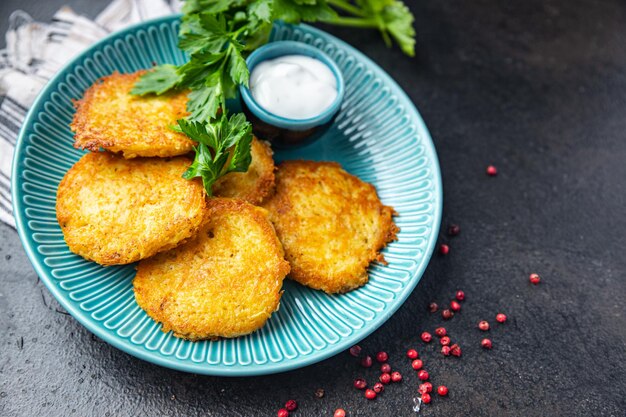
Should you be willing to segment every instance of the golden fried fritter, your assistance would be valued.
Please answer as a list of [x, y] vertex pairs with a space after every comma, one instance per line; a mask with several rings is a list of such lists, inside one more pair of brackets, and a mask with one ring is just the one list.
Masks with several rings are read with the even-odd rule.
[[218, 179], [213, 186], [213, 192], [216, 196], [242, 199], [252, 204], [260, 204], [267, 195], [273, 190], [275, 177], [274, 176], [275, 167], [270, 146], [267, 142], [258, 140], [255, 136], [252, 141], [251, 148], [251, 154], [252, 160], [247, 172], [232, 172]]
[[289, 270], [289, 265], [284, 259], [283, 249], [268, 218], [266, 211], [241, 200], [225, 198], [211, 198], [207, 204], [206, 221], [195, 238], [173, 250], [159, 254], [138, 264], [136, 277], [133, 282], [137, 303], [157, 322], [161, 322], [163, 331], [172, 330], [176, 336], [192, 340], [237, 336], [247, 334], [259, 329], [279, 306], [282, 283]]
[[373, 186], [344, 171], [339, 164], [330, 162], [296, 161], [287, 161], [279, 165], [276, 177], [276, 192], [264, 205], [268, 210], [278, 236], [284, 247], [286, 258], [291, 266], [290, 278], [315, 289], [320, 289], [328, 293], [342, 293], [364, 285], [368, 280], [367, 268], [372, 260], [385, 261], [379, 252], [388, 242], [395, 240], [398, 229], [393, 222], [394, 209], [381, 203]]
[[140, 71], [130, 74], [117, 73], [104, 77], [92, 85], [85, 93], [83, 98], [75, 102], [76, 112], [70, 127], [75, 134], [74, 147], [94, 151], [102, 149], [117, 153], [121, 152], [126, 159], [141, 156], [149, 157], [153, 156], [168, 157], [184, 154], [193, 150], [194, 143], [186, 135], [172, 131], [169, 127], [175, 125], [177, 120], [186, 117], [187, 92], [167, 93], [159, 96], [153, 95], [143, 97], [131, 95], [130, 91], [137, 80], [145, 71]]
[[87, 153], [66, 174], [58, 187], [56, 208], [58, 220], [70, 251], [103, 265], [128, 264], [153, 255], [158, 252], [175, 247], [195, 234], [201, 225], [206, 202], [204, 189], [201, 182], [184, 180], [181, 176], [191, 162], [187, 157], [179, 157], [170, 159], [152, 158], [139, 158], [130, 160], [108, 153]]

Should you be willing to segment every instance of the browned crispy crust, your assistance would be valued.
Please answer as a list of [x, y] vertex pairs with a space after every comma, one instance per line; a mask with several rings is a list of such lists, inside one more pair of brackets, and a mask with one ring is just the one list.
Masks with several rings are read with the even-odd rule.
[[191, 340], [210, 339], [220, 337], [234, 337], [250, 333], [262, 327], [279, 305], [283, 280], [289, 271], [289, 265], [284, 259], [284, 252], [264, 209], [236, 199], [213, 198], [208, 201], [204, 224], [196, 237], [175, 249], [157, 255], [138, 264], [136, 276], [133, 283], [137, 303], [156, 321], [161, 322], [163, 331], [172, 330], [176, 336]]
[[218, 179], [213, 186], [213, 191], [214, 195], [221, 197], [239, 198], [256, 205], [260, 204], [273, 190], [275, 183], [275, 167], [273, 157], [273, 152], [268, 142], [258, 140], [255, 136], [251, 144], [251, 152], [252, 160], [247, 172], [243, 173], [235, 172], [230, 173]]
[[177, 120], [186, 117], [187, 92], [168, 93], [158, 96], [153, 95], [142, 97], [130, 95], [130, 91], [137, 80], [146, 70], [128, 74], [114, 73], [99, 80], [87, 89], [82, 99], [75, 101], [76, 112], [70, 126], [75, 135], [74, 147], [94, 151], [105, 150], [116, 153], [121, 152], [125, 158], [143, 157], [169, 157], [184, 154], [193, 150], [194, 143], [185, 135], [171, 130], [170, 126], [176, 125]]
[[387, 243], [396, 239], [396, 234], [399, 230], [393, 221], [394, 209], [381, 203], [373, 186], [344, 171], [339, 164], [333, 162], [287, 161], [279, 165], [276, 177], [276, 192], [263, 205], [268, 211], [291, 267], [290, 278], [310, 287], [330, 293], [343, 293], [364, 285], [368, 280], [367, 267], [374, 259], [384, 263], [383, 255], [379, 252]]
[[67, 244], [72, 252], [103, 265], [128, 264], [153, 255], [158, 252], [175, 247], [196, 234], [202, 222], [205, 205], [205, 192], [201, 182], [184, 180], [181, 176], [191, 162], [188, 158], [178, 157], [169, 159], [153, 158], [139, 158], [130, 160], [108, 153], [88, 153], [81, 158], [65, 175], [58, 187], [56, 209], [57, 217]]

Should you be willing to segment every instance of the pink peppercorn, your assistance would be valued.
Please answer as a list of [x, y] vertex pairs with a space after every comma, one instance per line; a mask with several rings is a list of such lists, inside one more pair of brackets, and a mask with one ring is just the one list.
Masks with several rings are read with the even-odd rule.
[[362, 378], [358, 378], [354, 380], [353, 385], [356, 389], [362, 390], [366, 388], [367, 384], [366, 380]]
[[418, 370], [422, 368], [423, 366], [423, 361], [419, 359], [415, 359], [417, 360], [413, 360], [411, 365], [413, 369]]
[[372, 356], [367, 355], [361, 359], [361, 366], [367, 368], [371, 367], [373, 365], [373, 361], [371, 357]]
[[456, 300], [452, 300], [450, 303], [450, 309], [455, 312], [456, 312], [460, 311], [461, 307], [460, 302], [459, 304]]
[[373, 388], [372, 388], [375, 393], [380, 393], [384, 391], [384, 385], [380, 382], [378, 382], [374, 384]]
[[423, 381], [425, 381], [429, 379], [429, 374], [425, 369], [424, 371], [423, 369], [418, 372], [418, 378]]
[[396, 371], [391, 373], [391, 381], [395, 383], [398, 382], [402, 381], [402, 376], [400, 372]]
[[446, 244], [441, 244], [439, 247], [439, 253], [444, 256], [448, 254], [450, 250], [449, 246]]
[[461, 353], [461, 349], [459, 345], [458, 344], [454, 344], [450, 347], [451, 349], [451, 354], [455, 356], [460, 356]]
[[428, 343], [432, 340], [432, 336], [431, 334], [427, 332], [423, 332], [421, 335], [421, 340], [427, 343]]
[[381, 373], [390, 373], [392, 369], [390, 364], [387, 363], [385, 363], [380, 366]]
[[431, 302], [429, 305], [429, 310], [432, 314], [433, 313], [437, 312], [438, 308], [438, 304], [434, 302]]
[[449, 345], [451, 341], [449, 337], [447, 336], [445, 336], [440, 339], [440, 344], [444, 346], [445, 346]]
[[425, 382], [421, 384], [420, 384], [418, 388], [418, 392], [421, 394], [429, 393], [431, 392], [433, 387], [431, 383], [429, 382]]
[[445, 356], [449, 356], [451, 351], [451, 348], [448, 346], [443, 346], [441, 350], [441, 353]]
[[481, 341], [481, 346], [485, 349], [491, 349], [492, 347], [492, 343], [490, 339], [489, 339], [486, 338]]
[[541, 279], [539, 275], [535, 273], [531, 273], [529, 277], [529, 280], [532, 284], [537, 285], [540, 283]]
[[359, 357], [361, 353], [362, 350], [360, 346], [358, 345], [353, 345], [349, 350], [349, 354], [354, 357]]
[[386, 385], [390, 383], [391, 381], [391, 375], [388, 373], [382, 373], [379, 377], [379, 381], [384, 384]]
[[498, 313], [496, 316], [496, 321], [500, 323], [505, 323], [507, 319], [507, 317], [506, 315], [502, 313]]
[[377, 395], [375, 391], [372, 389], [367, 389], [365, 392], [365, 397], [369, 400], [373, 400], [375, 399]]
[[419, 357], [419, 356], [418, 352], [414, 349], [409, 349], [407, 352], [407, 357], [410, 359], [415, 359]]
[[460, 290], [458, 290], [455, 295], [455, 298], [459, 301], [463, 301], [465, 299], [465, 295], [464, 291]]
[[447, 330], [443, 327], [439, 327], [435, 329], [435, 334], [439, 337], [443, 337], [447, 335]]
[[457, 236], [460, 232], [460, 226], [455, 224], [450, 224], [448, 228], [448, 235], [451, 236]]
[[448, 320], [451, 319], [454, 315], [454, 313], [449, 309], [445, 309], [443, 310], [442, 311], [442, 316], [444, 320]]
[[335, 410], [333, 417], [345, 417], [346, 415], [346, 413], [344, 409], [339, 408]]
[[424, 404], [429, 404], [431, 402], [431, 398], [430, 394], [426, 393], [424, 395], [423, 393], [421, 399]]
[[478, 323], [478, 328], [482, 331], [488, 331], [490, 327], [489, 323], [488, 322], [483, 320]]
[[277, 413], [277, 417], [288, 417], [289, 415], [289, 411], [284, 408], [280, 408]]
[[496, 176], [498, 172], [496, 167], [492, 165], [489, 165], [486, 170], [487, 175], [492, 176]]
[[437, 391], [440, 396], [446, 396], [448, 393], [448, 389], [446, 386], [442, 385], [437, 388]]
[[383, 363], [387, 361], [389, 357], [387, 353], [383, 351], [379, 352], [378, 352], [376, 356], [376, 360], [381, 363]]
[[297, 402], [294, 400], [288, 400], [285, 404], [285, 409], [287, 409], [289, 411], [293, 411], [297, 409]]

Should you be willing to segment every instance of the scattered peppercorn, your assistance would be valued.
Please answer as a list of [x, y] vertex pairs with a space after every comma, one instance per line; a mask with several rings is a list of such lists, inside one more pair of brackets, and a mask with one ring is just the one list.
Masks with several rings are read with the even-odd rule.
[[435, 329], [435, 334], [439, 337], [443, 337], [447, 335], [447, 330], [443, 327], [439, 327]]
[[462, 355], [462, 351], [459, 345], [458, 344], [454, 344], [450, 347], [450, 351], [451, 355], [458, 357], [459, 357]]
[[492, 176], [496, 176], [498, 172], [496, 167], [492, 165], [489, 165], [486, 170], [487, 175]]
[[454, 313], [449, 309], [445, 309], [443, 310], [442, 311], [442, 316], [444, 320], [448, 320], [451, 319], [454, 315]]
[[448, 254], [450, 249], [448, 245], [446, 244], [441, 244], [439, 248], [439, 253], [444, 256]]
[[373, 365], [373, 361], [371, 357], [372, 356], [367, 355], [361, 359], [361, 366], [368, 368], [372, 366]]
[[382, 373], [379, 377], [379, 381], [384, 384], [386, 385], [390, 383], [391, 381], [391, 375], [388, 373]]
[[419, 359], [415, 359], [417, 360], [413, 360], [411, 365], [413, 369], [418, 370], [422, 368], [423, 366], [423, 361]]
[[335, 410], [333, 417], [345, 417], [346, 415], [346, 413], [344, 409], [339, 408]]
[[402, 376], [400, 372], [397, 371], [393, 371], [391, 375], [391, 381], [395, 383], [398, 382], [402, 381]]
[[390, 373], [392, 369], [390, 364], [386, 363], [385, 363], [383, 364], [382, 364], [380, 369], [381, 371], [381, 373]]
[[415, 359], [419, 357], [419, 356], [418, 352], [414, 349], [409, 349], [407, 352], [407, 357], [410, 359]]
[[373, 400], [376, 398], [377, 394], [373, 389], [367, 389], [365, 392], [365, 397], [369, 400]]
[[380, 363], [383, 363], [387, 361], [389, 357], [387, 353], [383, 351], [379, 352], [378, 352], [376, 356], [376, 360]]
[[421, 398], [423, 403], [425, 404], [429, 404], [431, 402], [431, 398], [430, 394], [426, 393], [424, 395], [423, 393]]
[[444, 346], [445, 346], [449, 345], [451, 341], [449, 337], [447, 336], [445, 336], [440, 339], [440, 344]]
[[362, 349], [359, 345], [353, 345], [349, 350], [349, 354], [354, 357], [359, 357], [361, 353]]
[[465, 295], [464, 291], [460, 290], [458, 290], [455, 295], [455, 298], [459, 301], [463, 301], [465, 299]]
[[437, 391], [440, 396], [446, 396], [448, 393], [448, 389], [446, 386], [442, 385], [437, 388]]
[[505, 323], [507, 319], [507, 317], [506, 315], [502, 313], [498, 313], [496, 316], [496, 321], [500, 323]]
[[421, 394], [429, 393], [431, 392], [433, 387], [431, 383], [429, 382], [424, 382], [418, 386], [418, 392]]
[[441, 350], [441, 353], [445, 356], [449, 356], [451, 351], [451, 348], [448, 346], [443, 346]]
[[288, 417], [289, 415], [289, 411], [284, 408], [280, 408], [277, 413], [277, 417]]
[[325, 393], [324, 389], [320, 388], [317, 388], [315, 392], [315, 396], [318, 398], [323, 398], [325, 394]]
[[460, 232], [460, 226], [455, 224], [450, 224], [448, 228], [448, 235], [451, 236], [457, 236]]
[[530, 274], [529, 279], [532, 284], [537, 285], [540, 283], [541, 279], [539, 275], [535, 273], [531, 273], [533, 274]]
[[292, 399], [293, 400], [288, 400], [285, 404], [285, 409], [287, 409], [289, 411], [293, 411], [297, 409], [297, 403], [296, 401]]
[[438, 311], [438, 304], [434, 302], [431, 302], [429, 305], [429, 311], [432, 313], [434, 313]]
[[450, 303], [450, 309], [455, 312], [456, 312], [460, 311], [461, 307], [460, 302], [459, 304], [456, 300], [452, 300]]
[[485, 349], [491, 349], [492, 347], [492, 343], [490, 339], [489, 339], [486, 338], [481, 341], [481, 346]]
[[425, 343], [429, 343], [432, 339], [432, 335], [431, 334], [427, 332], [423, 332], [421, 335], [421, 340], [425, 342]]
[[425, 369], [424, 371], [423, 369], [418, 372], [418, 378], [423, 381], [425, 381], [429, 379], [429, 374]]
[[484, 320], [483, 320], [478, 323], [478, 328], [482, 331], [488, 331], [490, 328], [490, 326], [488, 322]]
[[367, 383], [365, 379], [361, 378], [358, 378], [354, 380], [353, 384], [356, 389], [362, 390], [366, 388], [367, 387]]
[[372, 388], [375, 393], [380, 393], [384, 391], [384, 385], [380, 382], [378, 382], [374, 384], [373, 388]]

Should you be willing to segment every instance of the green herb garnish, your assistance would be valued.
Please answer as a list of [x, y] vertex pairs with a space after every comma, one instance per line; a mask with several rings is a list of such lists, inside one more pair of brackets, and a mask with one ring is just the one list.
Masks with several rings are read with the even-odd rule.
[[[232, 171], [247, 171], [250, 161], [251, 128], [242, 113], [227, 117], [226, 99], [235, 97], [239, 85], [248, 85], [249, 73], [245, 60], [247, 54], [268, 41], [273, 22], [278, 19], [290, 23], [321, 21], [325, 23], [354, 27], [378, 29], [387, 45], [391, 45], [393, 39], [407, 55], [414, 56], [415, 34], [413, 27], [413, 16], [403, 2], [394, 0], [357, 0], [353, 2], [342, 0], [186, 0], [179, 32], [179, 47], [189, 55], [189, 61], [181, 66], [161, 65], [142, 76], [135, 85], [131, 93], [135, 95], [162, 94], [173, 89], [190, 89], [187, 106], [190, 116], [179, 123], [180, 130], [198, 143], [194, 163], [185, 174], [185, 178], [201, 177], [207, 193], [211, 194], [211, 186], [220, 176]], [[235, 129], [244, 129], [241, 135]]]
[[229, 117], [224, 113], [211, 123], [205, 123], [183, 119], [178, 121], [178, 129], [198, 143], [195, 149], [196, 153], [194, 161], [183, 175], [184, 179], [190, 179], [201, 176], [206, 192], [211, 196], [211, 187], [218, 178], [230, 172], [246, 172], [251, 161], [250, 146], [252, 138], [252, 127], [242, 113], [235, 114]]

